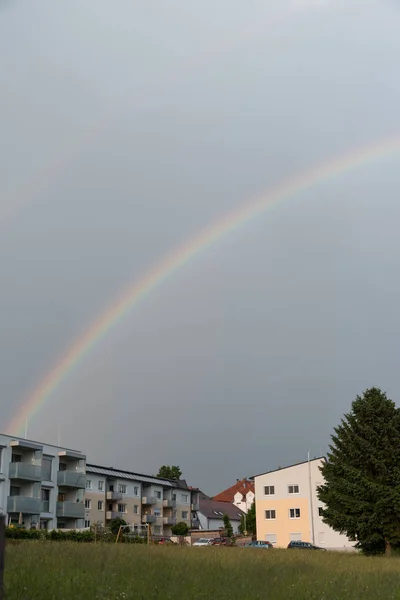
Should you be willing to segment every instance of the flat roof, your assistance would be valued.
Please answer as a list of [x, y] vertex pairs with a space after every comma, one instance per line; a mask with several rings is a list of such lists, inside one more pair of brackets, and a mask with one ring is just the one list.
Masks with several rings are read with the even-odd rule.
[[75, 449], [67, 448], [64, 446], [60, 446], [46, 442], [37, 441], [37, 440], [26, 439], [22, 437], [18, 436], [13, 436], [8, 434], [0, 433], [0, 438], [3, 437], [10, 439], [12, 441], [16, 441], [29, 442], [38, 445], [43, 446], [47, 446], [55, 448], [57, 448], [60, 450], [67, 450], [81, 454], [83, 453], [79, 450]]

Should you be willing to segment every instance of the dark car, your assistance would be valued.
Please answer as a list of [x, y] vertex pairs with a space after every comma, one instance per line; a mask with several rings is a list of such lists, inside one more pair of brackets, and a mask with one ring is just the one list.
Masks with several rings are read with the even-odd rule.
[[215, 538], [212, 543], [212, 545], [221, 546], [228, 546], [233, 544], [229, 538], [219, 537], [220, 538]]
[[311, 543], [298, 540], [299, 541], [291, 541], [288, 546], [288, 549], [297, 549], [316, 550], [326, 550], [323, 548], [321, 548], [312, 544]]

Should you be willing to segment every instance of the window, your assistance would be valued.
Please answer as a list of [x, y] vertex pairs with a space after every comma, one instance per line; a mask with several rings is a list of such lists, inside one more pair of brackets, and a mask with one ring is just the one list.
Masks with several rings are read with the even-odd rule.
[[85, 528], [89, 528], [90, 526], [90, 520], [85, 520]]
[[300, 509], [298, 508], [292, 508], [294, 509], [289, 509], [289, 518], [292, 519], [296, 519], [300, 518]]
[[182, 503], [187, 504], [188, 502], [188, 498], [189, 498], [188, 494], [181, 494], [181, 499]]
[[13, 452], [12, 457], [12, 462], [14, 463], [18, 463], [22, 461], [22, 456], [19, 454], [14, 454]]
[[52, 459], [50, 458], [42, 458], [42, 480], [47, 481], [51, 481], [52, 477]]
[[188, 519], [188, 511], [182, 511], [182, 519], [186, 519], [184, 520]]
[[288, 493], [291, 494], [298, 494], [299, 492], [299, 486], [297, 485], [289, 485], [288, 488]]
[[297, 541], [301, 541], [302, 537], [302, 536], [301, 532], [293, 532], [295, 533], [290, 533], [290, 541], [293, 542]]
[[103, 501], [98, 501], [98, 510], [101, 511], [103, 510]]
[[139, 510], [138, 512], [138, 505], [134, 505], [133, 510], [134, 514], [138, 514]]
[[65, 471], [67, 470], [67, 466], [66, 463], [62, 462], [60, 462], [59, 465], [59, 471]]
[[126, 504], [118, 504], [118, 512], [121, 513], [125, 513], [126, 511]]
[[277, 541], [277, 535], [273, 533], [267, 533], [265, 537], [265, 540], [273, 544], [274, 545], [276, 545]]
[[172, 500], [175, 501], [176, 501], [176, 493], [173, 493], [172, 496]]
[[319, 517], [322, 517], [323, 515], [323, 509], [322, 507], [318, 507], [318, 513]]
[[16, 486], [10, 486], [10, 496], [19, 496], [20, 494], [20, 488]]
[[98, 490], [100, 491], [104, 491], [104, 481], [100, 480], [102, 481], [98, 481]]
[[153, 513], [155, 517], [161, 517], [161, 513], [160, 509], [155, 508]]
[[274, 486], [264, 486], [264, 495], [273, 495], [275, 494], [275, 490]]
[[60, 502], [65, 502], [66, 500], [66, 494], [64, 493], [59, 493], [57, 497], [57, 501]]
[[266, 510], [265, 513], [265, 519], [275, 519], [276, 517], [276, 511], [274, 510]]
[[85, 502], [85, 509], [90, 509], [91, 507], [91, 501], [90, 499], [86, 499]]
[[127, 492], [127, 488], [126, 484], [119, 484], [118, 489], [119, 493], [126, 494]]
[[325, 542], [325, 532], [318, 532], [318, 543], [320, 544], [324, 544]]
[[139, 494], [139, 488], [138, 486], [134, 486], [134, 496], [138, 496]]
[[161, 491], [155, 491], [155, 496], [157, 499], [161, 499], [162, 495], [161, 496]]
[[42, 508], [42, 512], [48, 513], [49, 512], [50, 502], [50, 490], [42, 487], [41, 492]]
[[91, 490], [92, 488], [92, 484], [91, 480], [88, 480], [87, 478], [86, 483], [86, 489], [87, 489]]

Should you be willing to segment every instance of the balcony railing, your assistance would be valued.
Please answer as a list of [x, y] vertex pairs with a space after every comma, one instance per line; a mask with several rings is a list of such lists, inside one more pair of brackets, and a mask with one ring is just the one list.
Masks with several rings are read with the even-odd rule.
[[177, 519], [176, 517], [168, 516], [166, 517], [164, 517], [163, 520], [164, 525], [174, 525], [177, 523]]
[[124, 517], [123, 513], [120, 513], [116, 511], [106, 511], [106, 520], [112, 520], [118, 518], [124, 518]]
[[122, 500], [123, 498], [123, 494], [122, 492], [108, 491], [106, 494], [106, 499], [109, 500], [115, 500], [113, 501]]
[[157, 498], [154, 496], [146, 496], [142, 497], [142, 504], [145, 505], [152, 505], [157, 504]]
[[84, 472], [70, 471], [66, 470], [64, 471], [58, 471], [57, 476], [57, 482], [58, 486], [65, 487], [71, 487], [81, 489], [85, 489], [86, 483], [86, 476]]
[[9, 465], [9, 479], [17, 479], [38, 482], [42, 481], [42, 465], [34, 465], [29, 463], [19, 462], [11, 462]]
[[69, 518], [82, 519], [85, 517], [85, 508], [82, 502], [65, 501], [63, 502], [57, 502], [56, 509], [56, 515], [58, 518], [61, 517]]
[[156, 523], [157, 517], [154, 515], [142, 515], [142, 522], [145, 523]]
[[164, 499], [163, 502], [163, 507], [168, 508], [175, 508], [176, 506], [176, 500], [168, 499]]
[[41, 502], [40, 498], [27, 497], [23, 496], [9, 496], [7, 499], [7, 513], [18, 513], [35, 515], [39, 515], [41, 511]]

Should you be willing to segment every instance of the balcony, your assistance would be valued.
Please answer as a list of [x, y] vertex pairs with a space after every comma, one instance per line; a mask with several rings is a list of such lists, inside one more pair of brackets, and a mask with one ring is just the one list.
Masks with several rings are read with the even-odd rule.
[[157, 517], [154, 515], [142, 515], [142, 522], [144, 523], [151, 524], [156, 523], [156, 521]]
[[157, 498], [153, 496], [144, 496], [146, 497], [142, 497], [142, 504], [145, 505], [153, 505], [157, 504]]
[[166, 516], [168, 517], [164, 517], [163, 520], [164, 525], [174, 525], [178, 522], [177, 521], [176, 517], [170, 516]]
[[57, 476], [57, 482], [58, 486], [63, 487], [71, 487], [81, 489], [85, 489], [86, 483], [86, 476], [84, 472], [70, 471], [66, 470], [64, 471], [58, 471]]
[[63, 502], [57, 502], [56, 509], [56, 517], [59, 518], [65, 517], [66, 518], [80, 519], [84, 519], [85, 515], [85, 508], [82, 502], [65, 501]]
[[166, 508], [175, 508], [176, 506], [176, 500], [164, 499], [163, 502], [163, 507]]
[[124, 496], [122, 492], [108, 491], [106, 494], [106, 499], [115, 501], [122, 500]]
[[34, 465], [30, 463], [18, 462], [11, 462], [9, 465], [9, 479], [17, 479], [38, 482], [42, 481], [42, 465]]
[[18, 513], [35, 515], [39, 515], [41, 511], [41, 507], [42, 503], [40, 498], [27, 497], [21, 496], [9, 496], [7, 500], [7, 513]]
[[124, 513], [120, 513], [116, 511], [106, 511], [106, 520], [112, 520], [118, 518], [124, 518]]

